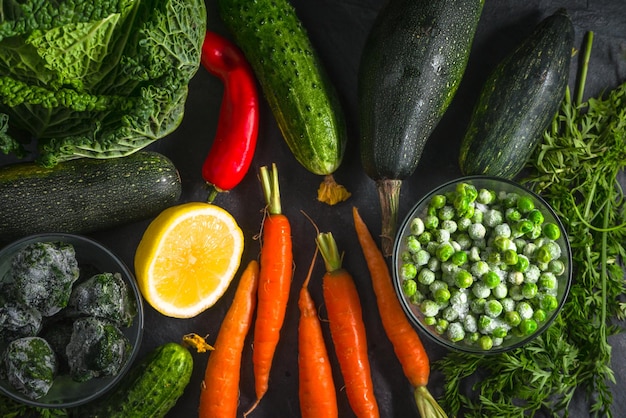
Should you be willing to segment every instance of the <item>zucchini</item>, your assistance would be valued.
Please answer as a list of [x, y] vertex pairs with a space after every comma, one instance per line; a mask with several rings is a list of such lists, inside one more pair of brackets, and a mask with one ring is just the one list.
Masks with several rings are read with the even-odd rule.
[[188, 349], [177, 343], [169, 342], [154, 349], [139, 363], [133, 366], [126, 376], [122, 380], [111, 392], [96, 400], [71, 410], [71, 417], [82, 418], [153, 418], [164, 417], [182, 395], [190, 380], [193, 367], [193, 358]]
[[494, 69], [484, 85], [470, 119], [469, 125], [460, 147], [459, 162], [462, 173], [468, 175], [489, 175], [513, 179], [522, 169], [553, 119], [563, 99], [567, 85], [574, 38], [574, 29], [565, 9], [561, 9], [539, 23], [532, 33]]
[[397, 214], [401, 183], [416, 170], [426, 143], [454, 97], [465, 70], [476, 30], [483, 8], [483, 0], [450, 0], [436, 1], [390, 0], [381, 10], [375, 20], [366, 41], [361, 58], [358, 77], [358, 95], [361, 161], [366, 174], [376, 182], [382, 211], [382, 249], [386, 255], [390, 254], [397, 227]]
[[148, 151], [140, 151], [128, 156], [104, 160], [83, 158], [60, 163], [49, 169], [32, 162], [11, 164], [0, 168], [0, 244], [31, 234], [47, 232], [88, 233], [151, 217], [178, 201], [182, 190], [180, 177], [176, 168], [170, 160], [159, 153]]
[[330, 175], [341, 165], [347, 141], [347, 128], [344, 114], [338, 95], [313, 47], [306, 31], [288, 0], [218, 0], [218, 8], [220, 16], [251, 65], [274, 116], [284, 139], [298, 162], [309, 171], [318, 175]]

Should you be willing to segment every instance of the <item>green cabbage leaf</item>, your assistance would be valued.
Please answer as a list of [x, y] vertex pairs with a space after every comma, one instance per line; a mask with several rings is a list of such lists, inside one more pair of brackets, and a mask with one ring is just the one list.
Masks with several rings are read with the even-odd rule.
[[6, 0], [0, 3], [0, 151], [21, 157], [26, 155], [25, 144], [10, 132], [27, 132], [37, 143], [38, 161], [51, 167], [59, 162], [82, 157], [109, 158], [128, 155], [173, 132], [181, 124], [188, 92], [188, 84], [199, 68], [202, 42], [206, 31], [206, 10], [204, 0]]

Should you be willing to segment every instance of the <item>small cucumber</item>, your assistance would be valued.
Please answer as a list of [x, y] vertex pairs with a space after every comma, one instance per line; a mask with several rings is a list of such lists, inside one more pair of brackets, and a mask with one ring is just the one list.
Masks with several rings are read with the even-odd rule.
[[218, 5], [220, 16], [250, 63], [286, 142], [298, 162], [313, 174], [324, 175], [332, 174], [341, 164], [347, 141], [347, 129], [344, 114], [337, 94], [292, 5], [286, 0], [219, 0]]
[[157, 418], [164, 417], [171, 409], [183, 393], [190, 380], [193, 367], [193, 358], [188, 349], [179, 344], [171, 342], [158, 347], [148, 354], [146, 358], [132, 368], [112, 392], [90, 403], [73, 409], [70, 415], [77, 418]]
[[566, 90], [574, 38], [574, 27], [565, 10], [561, 9], [539, 23], [532, 33], [496, 67], [485, 83], [471, 117], [469, 125], [461, 144], [459, 160], [461, 171], [467, 175], [490, 175], [512, 179], [519, 174], [557, 112]]
[[159, 153], [148, 151], [140, 151], [128, 156], [103, 160], [83, 158], [60, 163], [52, 168], [46, 168], [34, 163], [19, 163], [0, 167], [0, 244], [31, 234], [47, 232], [88, 233], [151, 217], [178, 201], [182, 190], [181, 181], [177, 169], [169, 159]]

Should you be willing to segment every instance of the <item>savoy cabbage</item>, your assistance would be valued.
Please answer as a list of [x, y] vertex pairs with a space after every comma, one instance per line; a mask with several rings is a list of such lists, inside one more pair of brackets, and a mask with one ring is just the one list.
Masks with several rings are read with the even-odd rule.
[[199, 68], [202, 42], [206, 31], [206, 10], [204, 0], [6, 0], [0, 3], [0, 151], [25, 156], [24, 144], [11, 131], [26, 132], [36, 139], [40, 163], [50, 166], [62, 161], [81, 157], [104, 158], [127, 155], [174, 131], [182, 120], [189, 82]]

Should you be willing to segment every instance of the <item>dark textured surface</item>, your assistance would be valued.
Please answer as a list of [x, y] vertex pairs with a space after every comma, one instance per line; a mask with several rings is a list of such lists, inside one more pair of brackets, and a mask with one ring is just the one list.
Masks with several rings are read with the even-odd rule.
[[[369, 350], [378, 401], [384, 417], [418, 417], [410, 388], [383, 332], [365, 264], [352, 227], [351, 208], [356, 205], [375, 236], [380, 232], [380, 212], [374, 184], [363, 172], [359, 161], [356, 131], [356, 77], [360, 54], [368, 31], [383, 2], [379, 0], [293, 0], [297, 11], [337, 87], [344, 104], [350, 132], [350, 140], [345, 161], [334, 177], [353, 193], [350, 201], [333, 207], [325, 206], [314, 200], [320, 178], [309, 173], [296, 162], [283, 141], [267, 105], [263, 102], [257, 153], [250, 171], [242, 183], [230, 193], [218, 196], [215, 203], [229, 210], [236, 217], [246, 236], [246, 245], [242, 265], [258, 255], [259, 244], [254, 238], [259, 232], [264, 202], [257, 175], [259, 166], [277, 161], [281, 175], [280, 182], [284, 212], [292, 219], [295, 257], [295, 277], [286, 320], [271, 376], [269, 391], [252, 417], [299, 417], [297, 383], [297, 292], [304, 279], [313, 253], [315, 230], [301, 211], [305, 211], [323, 231], [333, 231], [341, 250], [345, 251], [344, 266], [354, 275], [361, 297], [369, 341]], [[582, 1], [496, 0], [485, 4], [465, 76], [454, 101], [428, 143], [416, 172], [403, 183], [399, 217], [404, 217], [416, 200], [434, 186], [460, 175], [457, 161], [459, 144], [480, 86], [496, 63], [530, 32], [536, 23], [560, 7], [567, 7], [576, 29], [575, 45], [580, 46], [585, 31], [594, 30], [595, 38], [585, 96], [596, 95], [626, 80], [626, 13], [622, 0]], [[191, 91], [183, 124], [176, 132], [150, 147], [170, 157], [181, 172], [183, 183], [183, 201], [204, 200], [207, 195], [200, 173], [201, 164], [210, 146], [215, 130], [222, 89], [219, 81], [201, 68], [191, 83]], [[168, 341], [179, 341], [184, 334], [194, 332], [214, 338], [235, 291], [234, 284], [214, 307], [194, 319], [169, 319], [146, 306], [146, 323], [142, 354]], [[148, 221], [92, 235], [116, 252], [131, 266], [135, 249]], [[194, 354], [195, 366], [191, 383], [169, 417], [195, 417], [207, 354]], [[626, 339], [621, 336], [613, 339], [614, 368], [617, 382], [614, 397], [614, 416], [626, 416], [626, 400], [621, 393], [626, 380]], [[250, 353], [248, 345], [242, 363], [241, 410], [247, 409], [253, 400]], [[229, 35], [218, 17], [214, 2], [207, 0], [210, 30]], [[317, 305], [321, 305], [321, 276], [323, 269], [321, 263], [316, 268], [310, 287]], [[576, 418], [590, 416], [584, 397], [576, 400], [569, 416]], [[340, 417], [353, 417], [343, 391], [339, 389]], [[439, 358], [446, 353], [429, 342], [424, 342], [432, 359]], [[441, 376], [433, 374], [430, 389], [436, 394], [441, 393]], [[343, 384], [335, 362], [336, 385], [340, 389]], [[575, 76], [577, 57], [573, 61], [571, 76]], [[0, 156], [0, 164], [8, 159]]]

